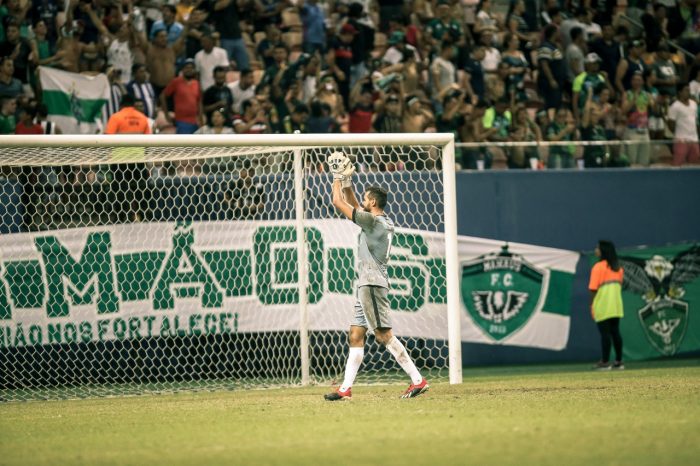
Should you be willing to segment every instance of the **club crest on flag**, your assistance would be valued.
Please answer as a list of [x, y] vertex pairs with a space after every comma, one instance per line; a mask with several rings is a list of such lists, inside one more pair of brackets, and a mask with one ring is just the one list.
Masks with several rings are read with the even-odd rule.
[[682, 299], [685, 294], [685, 285], [695, 280], [700, 274], [700, 246], [694, 246], [689, 249], [671, 258], [655, 255], [648, 259], [629, 257], [621, 258], [620, 263], [624, 270], [623, 290], [640, 296], [646, 304], [637, 311], [640, 324], [649, 343], [660, 353], [665, 356], [675, 355], [683, 341], [688, 325], [689, 304]]
[[463, 264], [461, 287], [463, 302], [471, 319], [488, 337], [498, 342], [512, 335], [525, 326], [532, 316], [541, 310], [546, 298], [550, 271], [535, 266], [520, 255], [510, 253], [506, 243], [499, 252], [485, 255]]

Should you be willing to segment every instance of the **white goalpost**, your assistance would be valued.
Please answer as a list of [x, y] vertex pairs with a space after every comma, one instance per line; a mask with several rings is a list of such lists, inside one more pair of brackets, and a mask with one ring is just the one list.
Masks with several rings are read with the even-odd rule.
[[[358, 197], [371, 185], [380, 185], [390, 193], [387, 213], [396, 224], [389, 264], [393, 329], [426, 377], [462, 383], [461, 337], [454, 138], [452, 134], [297, 134], [293, 135], [126, 135], [0, 136], [0, 400], [78, 397], [262, 386], [331, 384], [342, 378], [354, 297], [357, 226], [337, 215], [331, 204], [331, 179], [324, 161], [332, 151], [343, 151], [357, 167], [354, 184]], [[405, 380], [396, 362], [370, 337], [358, 382], [372, 383]]]

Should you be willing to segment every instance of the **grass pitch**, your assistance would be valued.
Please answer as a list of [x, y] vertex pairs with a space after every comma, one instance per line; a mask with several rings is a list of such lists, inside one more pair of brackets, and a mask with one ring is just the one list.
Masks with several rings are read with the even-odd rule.
[[513, 368], [466, 369], [464, 385], [434, 384], [426, 395], [410, 400], [397, 399], [405, 385], [355, 387], [353, 401], [330, 403], [321, 399], [328, 387], [181, 394], [102, 399], [0, 404], [0, 465], [83, 464], [155, 465], [200, 464], [255, 465], [259, 464], [396, 465], [400, 464], [469, 465], [695, 465], [700, 457], [700, 359], [631, 364], [624, 372], [594, 372], [584, 365]]

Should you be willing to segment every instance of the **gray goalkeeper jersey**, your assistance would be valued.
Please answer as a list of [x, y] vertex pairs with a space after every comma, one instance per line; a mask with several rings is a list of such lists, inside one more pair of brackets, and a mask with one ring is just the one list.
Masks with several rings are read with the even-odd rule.
[[355, 209], [353, 213], [353, 222], [360, 226], [362, 230], [359, 236], [358, 253], [358, 287], [368, 285], [390, 288], [387, 273], [387, 266], [392, 237], [394, 232], [394, 223], [384, 215], [375, 216], [367, 212]]

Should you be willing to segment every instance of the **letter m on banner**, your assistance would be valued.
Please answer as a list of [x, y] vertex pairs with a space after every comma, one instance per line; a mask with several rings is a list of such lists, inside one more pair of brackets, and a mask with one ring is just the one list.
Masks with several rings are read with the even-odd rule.
[[109, 232], [97, 232], [88, 234], [86, 243], [78, 261], [73, 258], [68, 250], [53, 236], [46, 236], [35, 238], [35, 246], [41, 254], [46, 273], [48, 292], [47, 313], [49, 317], [69, 316], [69, 300], [72, 305], [94, 304], [96, 296], [98, 313], [110, 313], [119, 311], [119, 302], [115, 292], [111, 253], [111, 238]]

